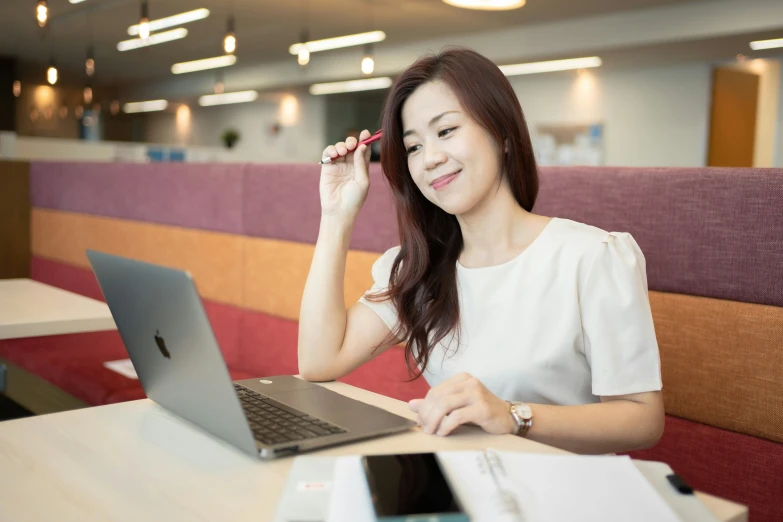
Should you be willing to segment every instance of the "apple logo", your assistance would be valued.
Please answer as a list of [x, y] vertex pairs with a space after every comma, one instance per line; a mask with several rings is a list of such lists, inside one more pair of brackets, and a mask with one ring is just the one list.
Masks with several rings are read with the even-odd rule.
[[164, 339], [159, 335], [159, 330], [156, 330], [155, 341], [160, 351], [164, 357], [170, 359], [170, 354], [166, 347]]

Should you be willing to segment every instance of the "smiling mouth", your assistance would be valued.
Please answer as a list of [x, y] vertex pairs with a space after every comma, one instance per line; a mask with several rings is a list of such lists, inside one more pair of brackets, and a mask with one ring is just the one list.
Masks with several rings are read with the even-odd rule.
[[458, 175], [461, 171], [461, 169], [454, 172], [437, 178], [430, 183], [434, 188], [438, 188], [447, 184]]

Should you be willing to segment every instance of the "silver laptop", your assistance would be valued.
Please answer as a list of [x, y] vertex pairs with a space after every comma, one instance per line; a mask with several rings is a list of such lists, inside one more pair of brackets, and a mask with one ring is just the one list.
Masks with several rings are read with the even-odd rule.
[[191, 275], [187, 272], [88, 250], [87, 255], [144, 390], [149, 398], [172, 412], [246, 452], [267, 459], [314, 449], [407, 430], [413, 426], [414, 422], [381, 409], [349, 398], [293, 376], [280, 376], [250, 379], [232, 382]]

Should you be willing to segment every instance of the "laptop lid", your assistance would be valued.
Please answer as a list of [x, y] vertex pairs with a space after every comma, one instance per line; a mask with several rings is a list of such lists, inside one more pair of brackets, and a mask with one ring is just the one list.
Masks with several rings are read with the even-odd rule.
[[258, 449], [234, 388], [232, 381], [192, 278], [188, 272], [89, 250], [87, 256], [145, 392], [150, 399], [247, 453], [258, 456]]

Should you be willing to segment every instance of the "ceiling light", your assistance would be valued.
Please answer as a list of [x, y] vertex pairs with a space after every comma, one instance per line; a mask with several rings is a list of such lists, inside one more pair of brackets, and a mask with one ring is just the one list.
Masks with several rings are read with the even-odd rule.
[[[182, 13], [168, 17], [155, 20], [149, 21], [149, 30], [154, 32], [159, 30], [177, 26], [202, 19], [207, 18], [211, 12], [205, 8], [201, 8], [195, 10]], [[128, 35], [135, 36], [139, 35], [139, 25], [133, 25], [128, 28]]]
[[48, 18], [48, 8], [46, 0], [38, 0], [36, 11], [36, 17], [39, 27], [43, 27], [46, 25]]
[[88, 104], [92, 103], [93, 97], [93, 92], [91, 88], [92, 87], [86, 86], [83, 91], [83, 95], [84, 103]]
[[72, 4], [76, 4], [84, 2], [86, 0], [70, 0], [68, 1]]
[[12, 91], [13, 89], [13, 94], [15, 97], [19, 97], [21, 93], [21, 81], [17, 80], [13, 82], [13, 86]]
[[234, 17], [232, 16], [228, 19], [227, 26], [227, 30], [226, 34], [224, 38], [224, 51], [228, 54], [233, 54], [236, 49], [236, 38], [234, 24]]
[[138, 33], [140, 38], [145, 39], [150, 36], [150, 27], [148, 15], [148, 5], [146, 0], [142, 0], [141, 9], [141, 15], [139, 24]]
[[126, 51], [163, 43], [184, 38], [189, 34], [186, 28], [178, 28], [172, 30], [154, 34], [145, 39], [140, 38], [136, 38], [119, 42], [117, 46], [118, 51]]
[[536, 62], [499, 66], [502, 72], [507, 76], [541, 73], [586, 68], [598, 67], [602, 65], [602, 60], [598, 57], [587, 57], [581, 58]]
[[56, 83], [58, 79], [58, 71], [53, 62], [52, 62], [47, 70], [47, 79], [48, 83], [52, 85], [56, 84]]
[[374, 61], [372, 48], [372, 44], [366, 44], [363, 56], [361, 63], [361, 70], [362, 74], [367, 75], [371, 75], [374, 70]]
[[392, 79], [389, 77], [380, 77], [378, 78], [365, 79], [339, 82], [314, 84], [310, 86], [309, 90], [310, 94], [319, 95], [361, 91], [387, 88], [392, 85]]
[[524, 6], [527, 0], [442, 0], [447, 4], [456, 7], [468, 9], [483, 10], [508, 10], [520, 8]]
[[[297, 56], [297, 60], [299, 65], [303, 67], [303, 68], [309, 64], [310, 56], [310, 52], [306, 46], [302, 45], [299, 49]], [[301, 32], [300, 39], [303, 42], [308, 42], [310, 38], [309, 37], [309, 33], [306, 29]]]
[[85, 63], [85, 72], [88, 77], [93, 77], [95, 70], [94, 51], [91, 46], [88, 50], [87, 57]]
[[123, 112], [128, 113], [133, 113], [148, 112], [161, 111], [167, 109], [168, 103], [166, 100], [161, 99], [159, 100], [155, 100], [136, 102], [125, 103], [123, 106]]
[[171, 68], [172, 73], [177, 74], [187, 73], [215, 68], [231, 66], [236, 62], [236, 56], [232, 55], [226, 55], [217, 57], [178, 63], [174, 64]]
[[293, 55], [298, 55], [303, 47], [310, 53], [361, 45], [377, 42], [385, 40], [386, 34], [382, 31], [373, 31], [370, 32], [318, 40], [294, 44], [289, 47], [289, 53]]
[[783, 47], [783, 38], [776, 39], [764, 40], [754, 41], [750, 42], [750, 46], [752, 50], [760, 50], [778, 48]]
[[200, 97], [198, 102], [200, 106], [211, 106], [228, 104], [252, 102], [256, 100], [258, 96], [258, 91], [250, 90], [248, 91], [244, 91], [227, 93], [223, 93], [208, 95], [204, 95]]

